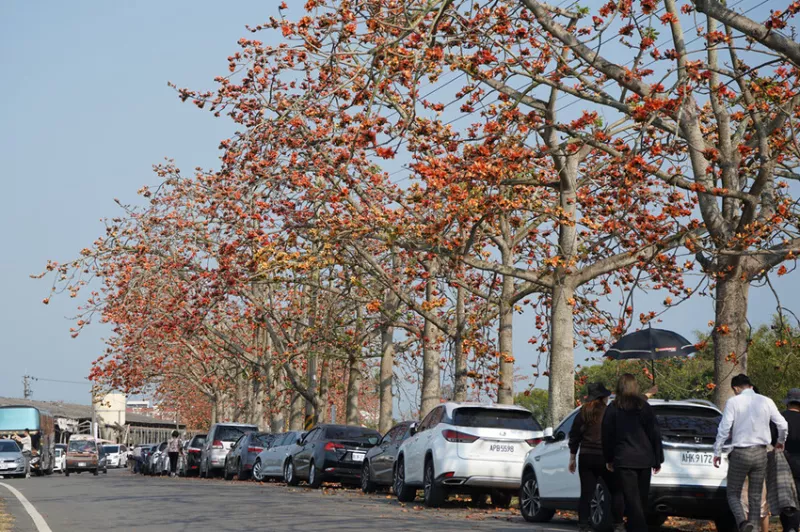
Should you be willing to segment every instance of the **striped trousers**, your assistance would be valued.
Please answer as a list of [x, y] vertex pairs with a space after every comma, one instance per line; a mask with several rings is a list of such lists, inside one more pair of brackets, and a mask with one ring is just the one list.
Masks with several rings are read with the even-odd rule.
[[[758, 527], [760, 516], [762, 493], [766, 475], [767, 463], [767, 453], [766, 446], [754, 446], [752, 447], [735, 448], [729, 455], [728, 460], [727, 497], [729, 505], [738, 525], [748, 520]], [[745, 479], [749, 479], [748, 486], [749, 512], [745, 512], [741, 499], [741, 495]]]

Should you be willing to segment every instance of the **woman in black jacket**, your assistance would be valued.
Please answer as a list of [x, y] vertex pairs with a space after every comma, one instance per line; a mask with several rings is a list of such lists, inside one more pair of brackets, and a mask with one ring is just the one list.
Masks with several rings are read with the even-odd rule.
[[[579, 523], [579, 531], [589, 532], [590, 504], [600, 477], [604, 480], [609, 490], [614, 490], [613, 474], [607, 470], [603, 454], [601, 429], [608, 398], [611, 394], [602, 383], [591, 383], [588, 387], [588, 395], [573, 423], [569, 435], [569, 444], [570, 452], [569, 471], [574, 474], [578, 469], [581, 485], [581, 489], [578, 509]], [[615, 531], [625, 530], [622, 524], [622, 498], [612, 496], [612, 515]]]
[[628, 532], [647, 532], [648, 528], [645, 515], [651, 478], [651, 472], [657, 475], [664, 460], [661, 437], [654, 413], [644, 397], [640, 393], [639, 387], [634, 376], [630, 374], [624, 374], [618, 380], [615, 401], [605, 410], [602, 427], [603, 448], [607, 469], [615, 473], [617, 488], [621, 490], [628, 519]]

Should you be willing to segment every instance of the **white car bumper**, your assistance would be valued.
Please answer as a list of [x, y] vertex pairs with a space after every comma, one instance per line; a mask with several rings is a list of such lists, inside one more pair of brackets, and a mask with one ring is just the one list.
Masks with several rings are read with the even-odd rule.
[[440, 459], [436, 471], [436, 476], [443, 485], [454, 487], [461, 485], [468, 486], [509, 489], [518, 489], [521, 484], [521, 478], [524, 462], [510, 462], [479, 460], [467, 460], [457, 457]]

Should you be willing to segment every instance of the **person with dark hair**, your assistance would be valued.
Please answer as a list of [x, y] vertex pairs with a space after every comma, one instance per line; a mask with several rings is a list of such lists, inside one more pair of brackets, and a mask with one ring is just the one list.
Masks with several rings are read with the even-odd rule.
[[588, 395], [573, 423], [569, 435], [569, 447], [570, 451], [569, 470], [573, 475], [578, 469], [581, 485], [578, 512], [580, 532], [588, 532], [590, 528], [589, 524], [590, 502], [601, 477], [612, 494], [612, 518], [616, 532], [624, 531], [622, 520], [622, 498], [614, 495], [616, 493], [613, 475], [606, 467], [603, 455], [602, 436], [602, 422], [610, 393], [602, 383], [589, 383], [588, 388]]
[[168, 442], [167, 449], [170, 465], [170, 477], [175, 477], [176, 475], [177, 464], [179, 455], [183, 452], [183, 443], [179, 437], [180, 433], [177, 429], [172, 432], [172, 439]]
[[[755, 393], [748, 375], [740, 374], [731, 379], [731, 386], [735, 395], [727, 401], [719, 427], [715, 444], [713, 466], [719, 468], [721, 461], [722, 448], [730, 436], [733, 449], [728, 457], [727, 499], [740, 531], [745, 532], [753, 532], [760, 524], [762, 491], [766, 476], [767, 462], [767, 447], [771, 441], [770, 421], [774, 422], [778, 432], [775, 448], [778, 452], [783, 449], [788, 427], [785, 419], [780, 415], [774, 402], [770, 398]], [[745, 480], [748, 479], [749, 512], [745, 512], [741, 499], [741, 494]]]
[[615, 401], [607, 407], [602, 424], [602, 444], [607, 469], [615, 474], [617, 488], [622, 494], [625, 512], [628, 516], [627, 532], [646, 532], [648, 528], [645, 513], [648, 506], [648, 497], [651, 478], [651, 472], [657, 475], [664, 460], [661, 434], [654, 414], [645, 397], [641, 395], [638, 383], [632, 374], [623, 374], [618, 380]]
[[[788, 392], [784, 402], [788, 409], [781, 413], [787, 423], [788, 429], [784, 451], [784, 455], [790, 467], [796, 490], [796, 495], [800, 498], [800, 388], [793, 388]], [[780, 515], [782, 525], [785, 532], [800, 532], [800, 508], [784, 508]], [[773, 442], [777, 440], [777, 427], [771, 423]]]

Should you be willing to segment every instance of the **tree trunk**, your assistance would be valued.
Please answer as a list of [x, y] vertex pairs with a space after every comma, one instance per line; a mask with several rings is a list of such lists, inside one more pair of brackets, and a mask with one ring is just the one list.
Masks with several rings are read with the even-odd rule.
[[216, 396], [210, 398], [211, 406], [211, 417], [210, 424], [212, 425], [218, 422], [218, 400]]
[[[439, 341], [440, 331], [430, 320], [425, 320], [423, 335], [423, 370], [419, 419], [423, 418], [431, 410], [439, 404], [441, 395], [440, 382], [440, 362]], [[426, 301], [432, 302], [434, 298], [436, 265], [431, 261], [427, 265], [429, 276], [426, 283]]]
[[289, 416], [289, 431], [300, 431], [304, 430], [304, 402], [303, 398], [300, 394], [295, 392], [293, 394], [291, 402], [289, 406], [290, 415]]
[[463, 402], [467, 400], [467, 363], [463, 343], [463, 335], [466, 328], [465, 303], [466, 290], [462, 287], [458, 285], [456, 299], [456, 329], [454, 341], [454, 401], [459, 402]]
[[715, 325], [712, 333], [715, 361], [714, 381], [716, 385], [714, 396], [714, 401], [720, 408], [724, 408], [725, 403], [733, 394], [730, 384], [731, 379], [738, 374], [746, 372], [746, 357], [749, 332], [749, 326], [747, 322], [747, 314], [749, 290], [749, 282], [741, 280], [739, 273], [731, 273], [729, 277], [718, 279], [715, 291]]
[[351, 352], [348, 358], [348, 378], [346, 400], [346, 424], [360, 425], [359, 406], [359, 396], [361, 385], [361, 375], [359, 367], [359, 357], [357, 353]]
[[562, 420], [574, 407], [574, 320], [572, 300], [574, 296], [574, 290], [570, 285], [562, 284], [556, 286], [553, 291], [551, 307], [551, 341], [549, 370], [548, 425], [553, 426]]
[[387, 323], [383, 328], [381, 332], [381, 343], [382, 347], [379, 380], [380, 406], [379, 407], [379, 432], [384, 434], [393, 426], [393, 396], [392, 389], [394, 369], [394, 328], [391, 324]]
[[323, 360], [320, 378], [319, 393], [319, 402], [320, 406], [316, 413], [316, 423], [325, 423], [327, 418], [329, 407], [330, 372], [330, 364], [327, 360]]
[[499, 365], [498, 404], [513, 404], [513, 381], [514, 373], [513, 350], [513, 303], [514, 279], [509, 275], [504, 275], [499, 306], [499, 329], [498, 333]]

